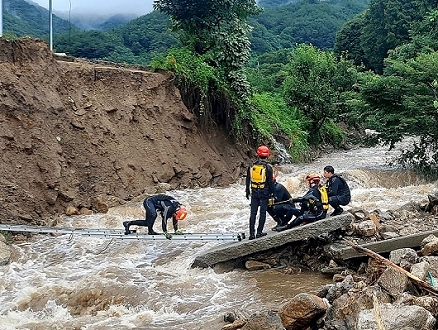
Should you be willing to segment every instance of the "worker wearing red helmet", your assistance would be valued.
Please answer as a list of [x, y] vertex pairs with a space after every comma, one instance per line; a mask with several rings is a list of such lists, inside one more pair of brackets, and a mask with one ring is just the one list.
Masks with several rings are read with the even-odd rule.
[[294, 200], [301, 201], [301, 215], [296, 218], [292, 221], [286, 225], [277, 228], [277, 231], [281, 231], [292, 228], [299, 225], [313, 222], [322, 219], [326, 218], [328, 207], [329, 209], [328, 198], [328, 194], [327, 190], [325, 186], [321, 185], [321, 177], [317, 174], [313, 173], [306, 176], [306, 182], [310, 189], [307, 192], [304, 196]]
[[153, 229], [154, 224], [157, 216], [157, 212], [161, 212], [162, 222], [162, 229], [164, 233], [167, 233], [167, 221], [172, 217], [173, 227], [176, 234], [178, 231], [178, 221], [186, 219], [187, 211], [185, 207], [180, 204], [174, 197], [162, 194], [158, 194], [147, 198], [144, 200], [143, 205], [145, 209], [145, 220], [139, 220], [122, 222], [125, 229], [125, 235], [130, 233], [129, 227], [132, 225], [144, 226], [148, 227], [148, 235], [159, 235]]
[[[266, 214], [268, 206], [268, 200], [270, 197], [274, 197], [275, 189], [273, 178], [273, 169], [271, 165], [266, 162], [266, 160], [270, 155], [270, 149], [266, 146], [262, 145], [257, 150], [258, 159], [248, 168], [246, 180], [246, 198], [249, 199], [251, 195], [249, 230], [249, 238], [250, 240], [268, 235], [263, 231], [266, 219]], [[255, 225], [257, 214], [259, 211], [259, 221], [256, 232]]]

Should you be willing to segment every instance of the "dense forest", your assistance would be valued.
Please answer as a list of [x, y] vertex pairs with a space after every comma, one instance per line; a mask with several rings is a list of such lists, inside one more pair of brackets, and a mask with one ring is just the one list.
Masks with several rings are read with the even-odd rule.
[[78, 31], [56, 34], [55, 46], [76, 56], [146, 65], [174, 72], [184, 101], [206, 127], [213, 123], [230, 129], [234, 137], [249, 143], [282, 143], [295, 160], [305, 160], [321, 145], [343, 146], [350, 130], [374, 129], [376, 133], [368, 138], [368, 143], [383, 143], [391, 147], [407, 136], [414, 137], [414, 146], [403, 152], [398, 161], [405, 166], [411, 166], [425, 173], [438, 176], [438, 0], [392, 0], [346, 1], [340, 0], [260, 1], [261, 8], [252, 0], [209, 0], [195, 3], [191, 6], [179, 6], [184, 0], [157, 0], [154, 4], [155, 11], [119, 27], [104, 31]]
[[[74, 56], [85, 57], [91, 59], [104, 59], [112, 61], [149, 65], [150, 61], [158, 54], [180, 44], [177, 33], [170, 30], [171, 23], [168, 16], [158, 11], [155, 11], [124, 24], [118, 25], [124, 18], [116, 15], [99, 24], [100, 29], [91, 31], [81, 30], [73, 24], [54, 16], [54, 49], [58, 52], [66, 52]], [[336, 33], [345, 22], [364, 10], [370, 0], [346, 0], [312, 1], [305, 0], [285, 1], [265, 0], [259, 4], [265, 7], [264, 11], [248, 17], [249, 25], [253, 27], [250, 33], [251, 48], [255, 55], [281, 49], [293, 47], [297, 43], [308, 42], [322, 49], [333, 49]], [[48, 41], [49, 28], [48, 21], [48, 11], [41, 7], [34, 7], [23, 0], [5, 0], [5, 12], [9, 13], [5, 18], [5, 34], [9, 33], [18, 37], [27, 35]], [[11, 25], [10, 16], [17, 22]], [[86, 21], [81, 24], [86, 25]]]

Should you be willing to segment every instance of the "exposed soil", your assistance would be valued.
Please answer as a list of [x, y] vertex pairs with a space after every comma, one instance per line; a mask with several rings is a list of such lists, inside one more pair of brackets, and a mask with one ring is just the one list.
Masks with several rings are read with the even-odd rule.
[[0, 198], [3, 209], [0, 216], [1, 223], [21, 223], [46, 224], [69, 208], [103, 213], [107, 208], [137, 197], [170, 189], [209, 186], [223, 186], [236, 181], [246, 168], [251, 153], [249, 147], [235, 145], [227, 133], [219, 128], [202, 129], [197, 119], [183, 104], [179, 91], [173, 84], [172, 76], [168, 74], [111, 66], [76, 60], [71, 62], [58, 60], [43, 41], [28, 39], [9, 41], [0, 38], [0, 147], [1, 151], [0, 168]]

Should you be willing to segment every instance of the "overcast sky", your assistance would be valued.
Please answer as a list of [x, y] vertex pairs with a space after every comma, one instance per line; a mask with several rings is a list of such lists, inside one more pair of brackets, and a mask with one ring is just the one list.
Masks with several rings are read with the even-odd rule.
[[[68, 12], [70, 8], [72, 13], [76, 12], [99, 14], [116, 14], [133, 13], [139, 16], [149, 13], [153, 10], [153, 0], [52, 0], [52, 5], [53, 11], [57, 11]], [[48, 9], [49, 7], [49, 0], [32, 0], [41, 6]]]

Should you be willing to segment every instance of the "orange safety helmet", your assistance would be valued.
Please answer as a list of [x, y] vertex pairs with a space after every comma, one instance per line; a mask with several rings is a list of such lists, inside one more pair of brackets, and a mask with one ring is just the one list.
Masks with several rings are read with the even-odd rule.
[[307, 185], [309, 185], [313, 183], [318, 184], [320, 183], [321, 179], [319, 175], [315, 173], [313, 173], [306, 176], [306, 181]]
[[188, 213], [185, 207], [184, 206], [180, 206], [176, 211], [174, 215], [175, 219], [180, 221], [185, 219]]
[[268, 158], [270, 155], [270, 149], [266, 146], [262, 145], [258, 147], [257, 151], [257, 155], [261, 158]]

